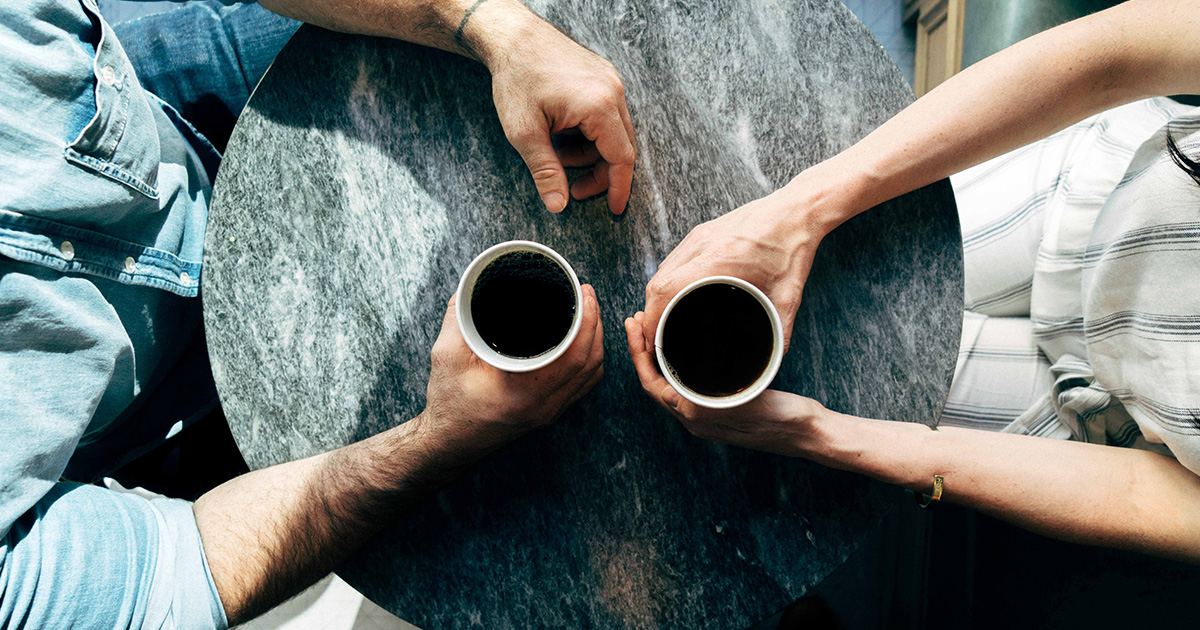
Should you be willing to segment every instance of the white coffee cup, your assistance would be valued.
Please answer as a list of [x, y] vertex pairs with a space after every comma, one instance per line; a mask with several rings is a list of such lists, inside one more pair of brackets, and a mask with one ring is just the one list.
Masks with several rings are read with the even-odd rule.
[[[569, 263], [559, 254], [547, 246], [531, 241], [514, 240], [497, 244], [480, 253], [468, 266], [461, 277], [456, 293], [456, 313], [459, 329], [468, 346], [476, 356], [490, 365], [507, 372], [529, 372], [550, 364], [565, 352], [579, 333], [582, 316], [582, 292], [579, 280]], [[522, 251], [535, 252], [546, 256], [558, 264], [569, 278], [574, 294], [574, 311], [573, 320], [566, 336], [554, 347], [536, 356], [523, 358], [505, 355], [490, 347], [477, 330], [472, 313], [472, 298], [476, 284], [483, 270], [492, 262], [506, 254]]]
[[[717, 409], [726, 409], [741, 405], [754, 399], [767, 389], [778, 371], [784, 354], [783, 332], [781, 320], [777, 311], [770, 299], [756, 287], [742, 279], [730, 276], [710, 276], [696, 281], [686, 286], [670, 300], [658, 323], [655, 339], [655, 351], [660, 370], [669, 383], [683, 398], [703, 407]], [[679, 381], [664, 355], [662, 343], [665, 326], [675, 307], [682, 298], [698, 288], [713, 284], [725, 284], [737, 287], [752, 295], [762, 306], [770, 321], [773, 340], [771, 354], [767, 365], [761, 375], [748, 387], [734, 394], [726, 396], [709, 396], [694, 391]]]

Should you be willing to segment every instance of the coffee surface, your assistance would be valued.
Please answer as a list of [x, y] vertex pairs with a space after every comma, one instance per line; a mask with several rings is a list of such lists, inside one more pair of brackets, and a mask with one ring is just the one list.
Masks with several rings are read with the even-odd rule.
[[717, 397], [733, 395], [751, 386], [767, 368], [773, 349], [773, 337], [770, 319], [761, 303], [750, 293], [738, 287], [726, 284], [712, 284], [699, 287], [681, 298], [669, 315], [664, 326], [662, 344], [665, 359], [678, 380], [688, 388], [702, 395]]
[[472, 293], [471, 311], [475, 326], [485, 343], [499, 353], [516, 358], [536, 357], [555, 348], [569, 333], [575, 314], [575, 295], [570, 277], [556, 261], [538, 252], [519, 251], [505, 254], [490, 262], [480, 274]]

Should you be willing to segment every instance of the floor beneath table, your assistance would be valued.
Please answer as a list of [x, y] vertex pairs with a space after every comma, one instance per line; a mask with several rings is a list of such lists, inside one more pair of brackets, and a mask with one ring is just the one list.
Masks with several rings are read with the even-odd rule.
[[913, 85], [914, 75], [916, 34], [915, 27], [905, 26], [902, 22], [902, 10], [903, 0], [842, 0], [845, 5], [866, 25], [901, 71], [909, 85]]

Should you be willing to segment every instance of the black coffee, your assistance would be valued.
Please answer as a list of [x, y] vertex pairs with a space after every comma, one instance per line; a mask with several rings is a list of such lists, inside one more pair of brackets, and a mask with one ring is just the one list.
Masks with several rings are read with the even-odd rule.
[[700, 287], [687, 294], [676, 303], [665, 323], [661, 343], [668, 367], [681, 384], [699, 394], [716, 397], [733, 395], [750, 387], [765, 371], [772, 355], [774, 338], [770, 319], [762, 304], [750, 293], [738, 287], [726, 284], [712, 284]]
[[538, 252], [518, 251], [502, 255], [487, 265], [481, 273], [472, 292], [471, 311], [475, 327], [486, 344], [500, 353], [515, 358], [535, 357], [555, 348], [569, 333], [575, 314], [575, 293], [569, 275], [556, 261]]

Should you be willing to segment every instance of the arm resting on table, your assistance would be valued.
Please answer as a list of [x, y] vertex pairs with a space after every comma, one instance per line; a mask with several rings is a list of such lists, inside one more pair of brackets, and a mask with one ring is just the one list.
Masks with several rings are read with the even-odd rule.
[[1071, 541], [1129, 549], [1200, 564], [1200, 478], [1173, 459], [1148, 452], [1083, 443], [948, 427], [935, 431], [922, 424], [865, 419], [830, 411], [813, 400], [773, 389], [733, 410], [704, 409], [681, 397], [658, 372], [641, 330], [644, 313], [625, 320], [630, 352], [644, 391], [671, 413], [696, 437], [793, 457], [803, 457], [824, 465], [861, 474], [919, 492], [930, 493], [935, 474], [945, 478], [942, 499], [966, 505], [1043, 534]]
[[933, 431], [921, 424], [869, 420], [825, 411], [798, 449], [798, 454], [835, 468], [860, 473], [919, 492], [930, 493], [934, 474], [944, 476], [943, 500], [965, 505], [1041, 534], [1070, 541], [1132, 550], [1200, 564], [1200, 478], [1171, 457], [1139, 450], [949, 427]]
[[422, 498], [429, 496], [483, 455], [511, 439], [507, 437], [458, 441], [440, 428], [450, 425], [425, 413], [393, 429], [341, 449], [248, 473], [217, 487], [196, 500], [194, 512], [209, 565], [231, 626], [260, 614], [315, 581]]
[[776, 193], [787, 207], [810, 209], [802, 218], [806, 226], [819, 221], [826, 232], [861, 211], [1052, 134], [1091, 115], [1146, 97], [1200, 92], [1200, 46], [1200, 11], [1194, 3], [1171, 0], [1134, 0], [1028, 38], [977, 63], [931, 91], [846, 151], [805, 171]]
[[[259, 4], [276, 13], [337, 31], [395, 38], [455, 53], [490, 64], [492, 56], [527, 33], [528, 29], [539, 22], [525, 6], [516, 0], [488, 0], [476, 6], [476, 0], [360, 0], [348, 7], [345, 3], [332, 0], [259, 0]], [[459, 29], [470, 21], [476, 21], [487, 27]]]
[[494, 369], [473, 355], [458, 331], [453, 298], [449, 303], [441, 332], [431, 352], [431, 369], [425, 412], [402, 425], [337, 450], [243, 475], [203, 495], [193, 509], [213, 578], [231, 623], [238, 623], [285, 599], [327, 572], [397, 516], [465, 470], [473, 462], [532, 429], [550, 424], [603, 377], [603, 340], [598, 301], [591, 285], [583, 285], [584, 300], [580, 333], [559, 360], [534, 372], [515, 374]]
[[[452, 52], [482, 62], [492, 74], [492, 95], [506, 138], [521, 155], [548, 210], [558, 212], [565, 208], [569, 196], [582, 200], [607, 191], [608, 206], [614, 214], [623, 212], [630, 195], [636, 153], [634, 132], [621, 81], [613, 66], [559, 31], [516, 0], [359, 0], [349, 4], [335, 0], [261, 0], [261, 4], [277, 13], [338, 31], [395, 38]], [[551, 141], [551, 135], [575, 128], [586, 140], [560, 156]], [[569, 185], [563, 165], [593, 169]]]

